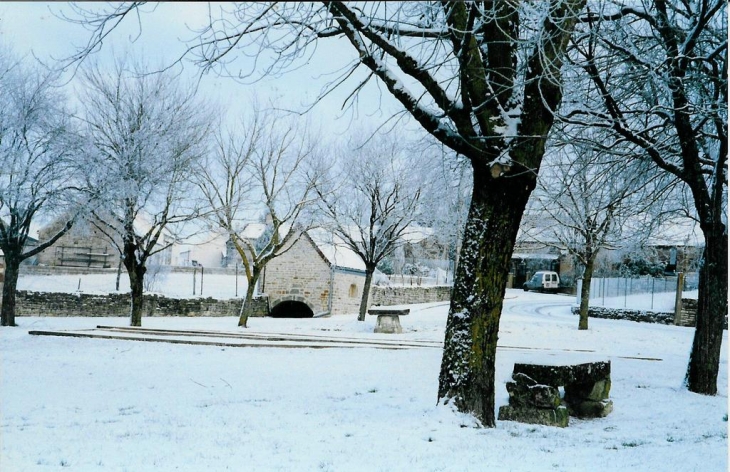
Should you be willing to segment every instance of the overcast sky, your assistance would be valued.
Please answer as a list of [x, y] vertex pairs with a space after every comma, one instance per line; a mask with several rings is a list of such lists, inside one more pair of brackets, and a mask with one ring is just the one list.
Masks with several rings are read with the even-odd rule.
[[[338, 39], [319, 46], [316, 55], [299, 69], [279, 77], [272, 77], [248, 84], [210, 74], [203, 77], [200, 83], [200, 93], [225, 105], [231, 118], [247, 112], [252, 96], [263, 102], [274, 99], [283, 107], [302, 111], [315, 99], [325, 83], [333, 78], [324, 74], [334, 72], [354, 57], [350, 48]], [[204, 24], [207, 12], [206, 3], [163, 3], [144, 7], [141, 24], [133, 17], [127, 18], [107, 40], [96, 56], [103, 61], [126, 51], [152, 65], [167, 65], [173, 63], [185, 49], [184, 40], [195, 36], [190, 29]], [[67, 58], [88, 41], [90, 33], [81, 25], [71, 23], [59, 18], [61, 13], [74, 14], [67, 4], [52, 2], [0, 2], [0, 41], [22, 55], [34, 55], [44, 61]], [[350, 125], [351, 114], [340, 111], [343, 101], [355, 85], [354, 81], [315, 107], [309, 115], [313, 122], [322, 126], [326, 133], [338, 135], [346, 132], [348, 127], [372, 129], [382, 123], [395, 112], [401, 109], [386, 91], [381, 95], [374, 83], [362, 96], [354, 123]], [[184, 67], [184, 74], [192, 78], [201, 72], [195, 65], [188, 63]], [[242, 69], [251, 68], [251, 59], [239, 55], [236, 66]], [[86, 8], [103, 7], [104, 3], [85, 3]]]

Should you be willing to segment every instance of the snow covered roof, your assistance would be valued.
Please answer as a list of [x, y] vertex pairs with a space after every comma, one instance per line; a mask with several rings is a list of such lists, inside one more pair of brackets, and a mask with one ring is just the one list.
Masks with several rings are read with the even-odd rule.
[[545, 253], [513, 253], [512, 256], [513, 259], [532, 259], [551, 260], [555, 260], [559, 259], [559, 255], [555, 254]]
[[266, 223], [250, 223], [245, 226], [239, 235], [242, 239], [255, 240], [262, 236], [266, 230]]
[[433, 228], [419, 226], [413, 225], [409, 225], [400, 237], [406, 242], [411, 244], [418, 243], [434, 235], [435, 232]]
[[310, 238], [330, 264], [338, 268], [365, 272], [365, 265], [361, 258], [353, 251], [345, 245], [341, 238], [326, 230], [321, 228], [317, 229], [310, 229], [307, 233]]

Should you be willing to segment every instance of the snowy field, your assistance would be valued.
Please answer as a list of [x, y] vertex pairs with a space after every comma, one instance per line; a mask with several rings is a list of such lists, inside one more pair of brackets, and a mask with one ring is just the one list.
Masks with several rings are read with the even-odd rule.
[[[116, 292], [116, 272], [75, 275], [21, 275], [18, 280], [18, 290], [50, 292], [102, 294]], [[149, 292], [158, 293], [173, 298], [191, 298], [201, 296], [201, 274], [198, 270], [194, 278], [192, 273], [160, 273], [152, 280], [147, 276]], [[242, 272], [237, 277], [233, 275], [204, 273], [202, 280], [202, 296], [223, 300], [245, 296], [247, 284], [245, 276]], [[122, 272], [120, 279], [119, 293], [129, 293], [129, 280], [126, 272]]]
[[[442, 351], [437, 348], [387, 350], [368, 348], [307, 349], [235, 348], [28, 335], [28, 330], [93, 328], [98, 324], [127, 326], [127, 318], [18, 318], [19, 328], [0, 328], [0, 471], [68, 470], [163, 471], [320, 471], [590, 471], [727, 471], [727, 336], [725, 332], [718, 396], [693, 395], [681, 386], [694, 330], [687, 328], [591, 318], [589, 331], [577, 331], [577, 317], [568, 313], [574, 298], [509, 290], [503, 313], [497, 362], [497, 408], [509, 401], [505, 387], [515, 362], [575, 363], [611, 359], [613, 413], [600, 420], [572, 420], [566, 429], [499, 421], [496, 429], [476, 429], [471, 418], [436, 405], [437, 380]], [[358, 323], [353, 315], [314, 319], [251, 318], [249, 332], [314, 334], [356, 338], [442, 341], [447, 309], [445, 304], [413, 306], [411, 314], [402, 319], [403, 335], [373, 334], [374, 316]], [[144, 318], [144, 327], [237, 331], [235, 318]]]

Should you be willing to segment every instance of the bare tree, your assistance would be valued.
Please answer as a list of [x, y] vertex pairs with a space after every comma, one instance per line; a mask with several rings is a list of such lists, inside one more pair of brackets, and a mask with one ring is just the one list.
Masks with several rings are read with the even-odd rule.
[[727, 314], [728, 263], [727, 204], [728, 120], [727, 99], [727, 2], [722, 0], [673, 1], [662, 0], [644, 0], [628, 4], [608, 2], [600, 4], [582, 19], [572, 56], [584, 82], [574, 88], [584, 92], [573, 97], [565, 115], [573, 123], [603, 128], [612, 132], [616, 140], [631, 143], [641, 150], [641, 156], [685, 183], [692, 193], [697, 220], [705, 238], [704, 261], [700, 273], [697, 325], [687, 373], [687, 387], [694, 392], [712, 395], [716, 393], [723, 327]]
[[422, 197], [421, 202], [424, 208], [421, 218], [423, 223], [433, 229], [433, 237], [445, 250], [444, 259], [448, 260], [455, 271], [458, 266], [458, 259], [462, 243], [464, 226], [468, 214], [472, 185], [472, 169], [468, 160], [440, 144], [423, 150], [424, 156], [421, 160], [429, 164], [435, 164], [429, 187]]
[[[473, 190], [446, 329], [444, 352], [439, 381], [438, 397], [443, 404], [452, 402], [460, 411], [473, 413], [483, 426], [494, 427], [495, 361], [499, 323], [511, 257], [520, 221], [536, 179], [555, 112], [562, 100], [561, 69], [567, 44], [585, 0], [553, 0], [541, 2], [492, 1], [476, 3], [452, 2], [352, 3], [337, 2], [307, 3], [248, 3], [235, 5], [214, 15], [188, 50], [202, 67], [227, 73], [226, 65], [237, 51], [252, 53], [263, 61], [274, 58], [268, 65], [253, 61], [265, 73], [281, 71], [316, 50], [317, 42], [331, 38], [349, 45], [356, 59], [322, 91], [322, 96], [352, 77], [359, 78], [347, 103], [355, 103], [358, 92], [371, 80], [376, 80], [402, 105], [404, 112], [443, 144], [467, 158], [473, 167]], [[139, 6], [135, 2], [105, 12], [77, 11], [80, 21], [92, 26], [94, 35], [80, 57], [99, 46], [111, 27]]]
[[[198, 168], [198, 182], [209, 208], [208, 220], [227, 235], [241, 258], [248, 285], [246, 295], [241, 307], [238, 325], [245, 328], [253, 309], [253, 300], [257, 283], [267, 263], [287, 250], [308, 227], [311, 220], [308, 211], [313, 199], [313, 187], [317, 180], [316, 162], [319, 157], [317, 142], [305, 126], [295, 120], [270, 111], [264, 112], [254, 106], [252, 116], [227, 133], [218, 133], [215, 150], [207, 161]], [[266, 231], [253, 240], [244, 235], [245, 223], [254, 215], [263, 211], [267, 225]]]
[[661, 221], [651, 207], [657, 207], [671, 189], [673, 180], [658, 174], [643, 161], [625, 162], [631, 148], [626, 146], [605, 145], [605, 135], [599, 131], [581, 130], [578, 136], [561, 133], [561, 143], [546, 157], [531, 204], [535, 216], [543, 220], [543, 224], [525, 228], [527, 238], [567, 251], [582, 267], [582, 281], [580, 299], [579, 330], [588, 330], [588, 310], [591, 282], [597, 258], [603, 249], [619, 249], [627, 239], [648, 238], [654, 225]]
[[203, 105], [195, 96], [193, 91], [187, 91], [172, 74], [149, 74], [138, 64], [127, 70], [127, 61], [117, 60], [109, 73], [97, 63], [82, 70], [84, 120], [86, 124], [85, 132], [93, 147], [86, 176], [98, 205], [92, 213], [91, 223], [104, 234], [119, 253], [130, 280], [131, 296], [131, 326], [142, 326], [144, 278], [150, 258], [167, 250], [176, 239], [175, 228], [197, 216], [199, 212], [191, 193], [194, 186], [190, 178], [195, 164], [204, 155], [210, 119]]
[[[53, 244], [72, 227], [75, 217], [72, 202], [77, 180], [74, 175], [75, 161], [82, 152], [69, 113], [65, 107], [65, 98], [58, 87], [56, 73], [35, 67], [13, 56], [9, 50], [3, 50], [0, 54], [0, 88], [3, 92], [0, 98], [0, 243], [6, 267], [2, 298], [1, 326], [15, 326], [15, 308], [17, 281], [21, 262], [36, 255]], [[58, 230], [36, 245], [29, 245], [31, 225], [39, 219], [55, 213], [64, 213], [71, 215]]]
[[428, 183], [418, 178], [417, 161], [413, 156], [408, 154], [402, 142], [392, 135], [377, 135], [362, 146], [356, 146], [339, 154], [340, 169], [329, 178], [329, 188], [320, 185], [316, 188], [319, 198], [320, 207], [326, 216], [326, 226], [342, 241], [344, 245], [358, 255], [365, 265], [365, 281], [358, 314], [358, 321], [364, 321], [374, 272], [377, 266], [397, 248], [406, 241], [402, 238], [412, 229], [411, 225], [419, 218], [419, 203], [423, 187], [428, 187]]

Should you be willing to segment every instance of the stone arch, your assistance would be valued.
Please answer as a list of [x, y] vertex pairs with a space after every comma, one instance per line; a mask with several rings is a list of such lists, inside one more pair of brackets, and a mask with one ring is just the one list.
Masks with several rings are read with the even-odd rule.
[[291, 318], [309, 318], [314, 317], [315, 311], [313, 306], [303, 297], [295, 295], [289, 295], [276, 300], [271, 303], [271, 307], [268, 315], [272, 317]]

